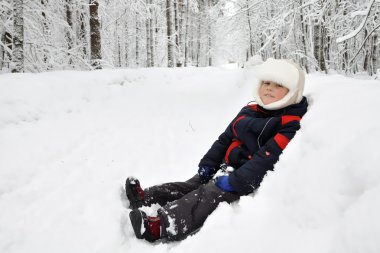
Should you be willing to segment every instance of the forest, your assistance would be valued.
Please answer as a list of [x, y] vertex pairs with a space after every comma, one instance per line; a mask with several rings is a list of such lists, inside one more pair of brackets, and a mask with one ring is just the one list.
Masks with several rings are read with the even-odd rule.
[[332, 71], [345, 74], [365, 72], [372, 77], [380, 68], [379, 52], [380, 42], [380, 0], [133, 0], [0, 0], [0, 73], [13, 72], [42, 72], [56, 70], [88, 70], [109, 68], [185, 67], [189, 66], [202, 67], [233, 63], [243, 66], [252, 56], [259, 56], [263, 59], [272, 58], [290, 58], [301, 64], [307, 73], [316, 71], [328, 73]]

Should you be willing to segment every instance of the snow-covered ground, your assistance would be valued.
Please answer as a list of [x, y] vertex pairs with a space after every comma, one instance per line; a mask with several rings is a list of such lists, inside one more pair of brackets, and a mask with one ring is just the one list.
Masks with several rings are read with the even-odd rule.
[[309, 111], [301, 122], [302, 128], [284, 152], [274, 171], [268, 174], [256, 196], [244, 197], [233, 205], [222, 204], [208, 219], [200, 232], [181, 242], [165, 244], [150, 244], [134, 237], [128, 218], [128, 212], [120, 199], [120, 189], [128, 175], [138, 176], [143, 187], [166, 182], [189, 179], [196, 172], [199, 160], [243, 105], [252, 100], [250, 84], [243, 81], [240, 69], [210, 68], [158, 69], [107, 70], [88, 72], [55, 72], [36, 74], [6, 74], [0, 76], [0, 253], [55, 252], [73, 252], [77, 253], [112, 252], [238, 252], [346, 253], [355, 252], [380, 253], [380, 172], [379, 167], [380, 141], [380, 82], [376, 80], [352, 78], [335, 75], [312, 74], [307, 76], [305, 93], [310, 101]]

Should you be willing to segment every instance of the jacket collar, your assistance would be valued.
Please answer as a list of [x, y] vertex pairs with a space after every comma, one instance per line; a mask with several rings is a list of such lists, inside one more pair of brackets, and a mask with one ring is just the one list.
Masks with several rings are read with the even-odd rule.
[[289, 115], [293, 115], [302, 117], [307, 111], [308, 106], [308, 102], [306, 97], [303, 97], [301, 101], [299, 103], [290, 105], [284, 108], [276, 110], [268, 110], [264, 108], [257, 104], [256, 107], [256, 109], [258, 112], [266, 114], [270, 116]]

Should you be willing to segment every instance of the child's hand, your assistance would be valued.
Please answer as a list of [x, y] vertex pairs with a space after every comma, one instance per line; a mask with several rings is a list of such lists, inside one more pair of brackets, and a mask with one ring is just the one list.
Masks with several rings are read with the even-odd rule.
[[214, 175], [216, 171], [216, 169], [212, 167], [208, 166], [201, 166], [200, 168], [199, 166], [198, 174], [200, 178], [202, 184], [207, 183]]
[[222, 177], [218, 177], [216, 182], [215, 183], [216, 186], [222, 190], [227, 192], [231, 192], [235, 191], [233, 187], [232, 188], [232, 184], [231, 186], [228, 179], [230, 178], [227, 176], [220, 176]]

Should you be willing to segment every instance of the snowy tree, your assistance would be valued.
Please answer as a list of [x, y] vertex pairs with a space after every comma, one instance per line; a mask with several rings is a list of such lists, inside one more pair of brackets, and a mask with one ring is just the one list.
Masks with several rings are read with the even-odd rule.
[[90, 31], [91, 37], [90, 35], [91, 41], [91, 55], [92, 65], [96, 68], [101, 68], [100, 61], [102, 57], [101, 56], [101, 42], [100, 27], [100, 23], [98, 14], [98, 10], [99, 4], [97, 0], [90, 0], [90, 6], [89, 4], [90, 12]]
[[[141, 67], [164, 66], [171, 67], [194, 66], [210, 66], [227, 62], [237, 62], [242, 66], [250, 57], [259, 56], [264, 60], [270, 57], [279, 58], [290, 58], [301, 64], [306, 71], [328, 71], [332, 69], [348, 74], [364, 71], [371, 75], [375, 74], [380, 65], [379, 52], [380, 0], [338, 0], [334, 1], [322, 0], [232, 0], [49, 0], [23, 1], [24, 13], [16, 12], [15, 4], [20, 1], [2, 0], [0, 4], [0, 68], [7, 72], [17, 63], [24, 62], [24, 71], [33, 72], [63, 69], [93, 69], [101, 67]], [[23, 44], [20, 40], [20, 23], [24, 18]]]
[[[377, 61], [377, 53], [378, 35], [377, 30], [380, 26], [378, 17], [380, 12], [380, 7], [375, 3], [380, 1], [370, 0], [365, 9], [364, 10], [360, 9], [355, 12], [351, 13], [351, 22], [354, 22], [356, 29], [341, 37], [336, 39], [337, 43], [343, 44], [347, 51], [347, 40], [361, 36], [360, 44], [358, 48], [354, 47], [356, 51], [353, 55], [349, 55], [353, 58], [349, 59], [348, 58], [349, 53], [345, 54], [344, 60], [346, 63], [346, 69], [353, 68], [354, 70], [358, 68], [354, 64], [358, 62], [354, 62], [361, 52], [363, 55], [363, 68], [371, 75], [375, 73], [378, 66]], [[360, 23], [355, 21], [359, 16]]]
[[24, 72], [24, 17], [23, 13], [24, 5], [23, 0], [14, 0], [13, 3], [13, 7], [14, 19], [13, 17], [14, 30], [12, 38], [13, 38], [12, 59], [12, 61], [14, 65], [12, 69], [12, 72]]
[[70, 51], [73, 49], [74, 45], [74, 40], [75, 40], [73, 31], [74, 31], [73, 9], [72, 0], [67, 0], [65, 1], [66, 17], [66, 21], [68, 26], [66, 29], [66, 37], [68, 50], [69, 64], [72, 65], [72, 61]]
[[174, 34], [174, 29], [173, 10], [173, 0], [166, 0], [166, 10], [167, 26], [167, 30], [168, 50], [168, 67], [174, 67], [175, 65], [174, 50], [175, 44], [174, 39], [175, 41]]
[[13, 31], [12, 18], [12, 6], [10, 0], [5, 0], [0, 2], [0, 69], [5, 68], [9, 69], [12, 56], [12, 35]]

